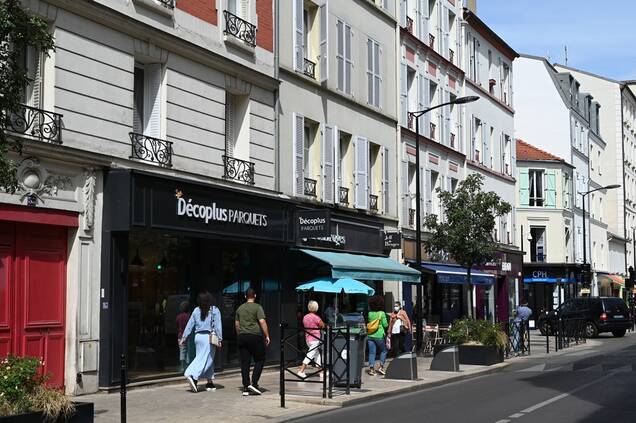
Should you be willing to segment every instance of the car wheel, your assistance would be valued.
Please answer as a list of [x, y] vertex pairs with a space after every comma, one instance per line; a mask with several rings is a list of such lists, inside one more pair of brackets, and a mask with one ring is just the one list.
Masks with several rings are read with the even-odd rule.
[[596, 326], [593, 322], [589, 321], [590, 322], [586, 322], [584, 327], [584, 331], [586, 338], [594, 338], [598, 336], [598, 330]]
[[543, 321], [545, 322], [542, 322], [539, 328], [541, 335], [546, 336], [551, 335], [552, 330], [551, 327], [550, 323], [547, 321]]
[[621, 330], [612, 331], [613, 336], [616, 337], [622, 337], [626, 334], [626, 330], [625, 329], [621, 329]]

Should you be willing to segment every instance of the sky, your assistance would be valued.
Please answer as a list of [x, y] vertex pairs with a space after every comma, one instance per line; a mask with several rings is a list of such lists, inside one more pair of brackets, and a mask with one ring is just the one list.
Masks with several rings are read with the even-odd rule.
[[477, 0], [477, 14], [486, 24], [519, 53], [531, 54], [548, 58], [553, 63], [565, 64], [564, 46], [567, 46], [568, 66], [576, 68], [618, 80], [636, 80], [636, 10], [636, 1], [632, 0]]

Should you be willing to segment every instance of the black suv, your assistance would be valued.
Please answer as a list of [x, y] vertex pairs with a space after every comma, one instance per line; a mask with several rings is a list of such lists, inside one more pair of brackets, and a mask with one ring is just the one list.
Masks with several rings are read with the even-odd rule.
[[623, 299], [614, 297], [581, 297], [567, 300], [554, 311], [550, 311], [540, 315], [538, 319], [538, 327], [542, 335], [552, 335], [559, 317], [565, 320], [571, 318], [584, 319], [584, 328], [585, 336], [589, 338], [596, 337], [599, 333], [610, 332], [616, 337], [620, 337], [624, 336], [628, 328], [631, 328], [632, 324], [628, 307]]

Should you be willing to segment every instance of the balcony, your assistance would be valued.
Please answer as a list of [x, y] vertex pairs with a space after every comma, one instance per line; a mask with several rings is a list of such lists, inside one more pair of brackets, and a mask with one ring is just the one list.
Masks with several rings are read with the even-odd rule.
[[454, 133], [450, 133], [450, 146], [451, 148], [455, 148], [455, 143], [456, 135]]
[[429, 42], [428, 44], [431, 49], [434, 49], [435, 41], [435, 36], [433, 34], [429, 34]]
[[349, 189], [345, 187], [339, 187], [339, 203], [341, 204], [348, 205], [349, 203]]
[[414, 117], [412, 114], [408, 113], [407, 116], [407, 127], [412, 130], [415, 130], [415, 124]]
[[409, 220], [408, 225], [411, 227], [415, 227], [416, 209], [409, 208], [411, 209], [408, 210], [409, 216]]
[[57, 144], [62, 144], [61, 130], [62, 128], [61, 116], [63, 115], [24, 105], [21, 105], [17, 112], [9, 114], [2, 112], [0, 120], [0, 126], [9, 133], [21, 135], [41, 141]]
[[411, 34], [413, 34], [413, 24], [414, 22], [412, 18], [407, 16], [406, 21], [406, 30]]
[[154, 0], [163, 6], [169, 9], [174, 9], [175, 5], [175, 0]]
[[317, 181], [314, 179], [309, 178], [305, 177], [304, 180], [304, 194], [308, 196], [316, 197], [317, 195], [316, 193]]
[[223, 155], [224, 169], [224, 179], [231, 180], [250, 185], [254, 185], [255, 163]]
[[374, 212], [377, 212], [378, 210], [378, 196], [376, 195], [370, 194], [369, 197], [369, 209]]
[[256, 45], [255, 39], [256, 31], [256, 26], [229, 12], [225, 9], [224, 13], [225, 23], [224, 35], [230, 35], [240, 40], [253, 47]]
[[452, 63], [454, 63], [454, 51], [451, 49], [449, 49], [449, 61]]
[[434, 140], [436, 139], [436, 124], [431, 122], [430, 125], [430, 138]]
[[303, 73], [307, 76], [313, 79], [315, 79], [315, 71], [316, 63], [311, 61], [311, 60], [305, 58], [304, 60], [303, 69]]
[[172, 166], [171, 160], [172, 156], [172, 142], [155, 138], [141, 134], [130, 132], [130, 136], [132, 147], [132, 153], [130, 158], [155, 163], [163, 166], [170, 167]]

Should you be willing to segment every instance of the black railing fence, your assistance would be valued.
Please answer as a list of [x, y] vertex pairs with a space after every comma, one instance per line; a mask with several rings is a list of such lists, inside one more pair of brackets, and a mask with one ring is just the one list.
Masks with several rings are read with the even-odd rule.
[[131, 132], [130, 134], [132, 151], [131, 152], [131, 158], [150, 162], [154, 162], [164, 166], [172, 167], [172, 142], [160, 139], [137, 133]]
[[8, 113], [4, 110], [0, 115], [0, 127], [8, 132], [35, 138], [41, 141], [58, 144], [62, 144], [62, 139], [61, 135], [62, 127], [62, 115], [60, 114], [48, 111], [25, 105], [21, 105], [17, 111], [12, 113]]
[[511, 321], [504, 327], [508, 340], [505, 353], [507, 358], [515, 356], [519, 356], [530, 355], [531, 350], [530, 345], [530, 333], [529, 324], [527, 320], [523, 321]]
[[224, 155], [223, 157], [224, 167], [224, 178], [227, 179], [236, 181], [251, 185], [255, 183], [254, 179], [255, 171], [255, 163], [247, 161]]
[[226, 10], [223, 12], [225, 20], [225, 27], [224, 34], [232, 36], [254, 47], [256, 44], [255, 35], [256, 37], [256, 26]]

